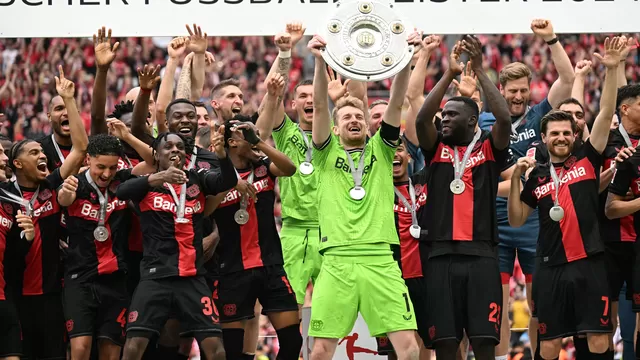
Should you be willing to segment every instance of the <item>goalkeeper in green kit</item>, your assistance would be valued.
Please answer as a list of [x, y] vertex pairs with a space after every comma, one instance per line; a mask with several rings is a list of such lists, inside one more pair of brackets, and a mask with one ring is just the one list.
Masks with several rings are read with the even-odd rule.
[[[394, 217], [393, 160], [400, 133], [401, 111], [410, 76], [410, 63], [393, 80], [389, 104], [379, 131], [367, 141], [368, 125], [362, 101], [352, 97], [345, 97], [337, 101], [332, 115], [335, 125], [332, 130], [328, 107], [328, 86], [326, 65], [320, 51], [327, 44], [316, 34], [307, 46], [315, 57], [313, 127], [312, 132], [314, 172], [318, 173], [318, 211], [320, 230], [320, 251], [324, 256], [322, 268], [314, 288], [309, 335], [315, 338], [311, 359], [316, 360], [333, 358], [339, 340], [350, 333], [359, 313], [363, 316], [372, 336], [387, 336], [392, 343], [399, 359], [418, 359], [419, 350], [415, 337], [416, 321], [408, 291], [390, 246], [399, 244]], [[418, 33], [412, 33], [408, 40], [412, 44], [421, 40]]]

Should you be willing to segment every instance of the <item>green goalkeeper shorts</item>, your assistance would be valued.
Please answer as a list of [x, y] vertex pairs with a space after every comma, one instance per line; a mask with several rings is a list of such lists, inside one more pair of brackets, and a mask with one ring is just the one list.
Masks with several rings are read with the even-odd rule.
[[310, 280], [315, 284], [315, 282], [319, 274], [322, 263], [322, 257], [319, 252], [319, 243], [320, 239], [318, 226], [306, 226], [302, 224], [290, 221], [284, 221], [280, 234], [284, 263], [284, 268], [287, 274], [290, 284], [296, 295], [297, 303], [302, 305], [304, 303], [307, 286]]
[[398, 264], [391, 255], [385, 256], [365, 256], [356, 258], [345, 256], [325, 255], [320, 275], [314, 287], [309, 335], [314, 337], [329, 338], [342, 338], [350, 333], [360, 311], [368, 327], [371, 337], [382, 336], [388, 333], [403, 330], [416, 330], [416, 321], [411, 301]]

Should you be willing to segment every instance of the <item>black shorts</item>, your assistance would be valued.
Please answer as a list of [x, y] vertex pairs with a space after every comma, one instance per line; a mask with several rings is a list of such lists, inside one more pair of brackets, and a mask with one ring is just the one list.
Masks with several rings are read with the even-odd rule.
[[20, 357], [22, 354], [22, 348], [20, 323], [17, 311], [13, 303], [7, 300], [0, 300], [0, 358], [15, 356]]
[[609, 296], [611, 301], [618, 301], [621, 290], [625, 282], [627, 283], [626, 299], [632, 300], [632, 293], [631, 288], [633, 285], [633, 271], [636, 258], [634, 248], [635, 243], [631, 242], [605, 242], [605, 256], [606, 266], [609, 288]]
[[273, 312], [298, 311], [298, 306], [295, 294], [290, 285], [285, 271], [282, 265], [272, 265], [220, 275], [218, 286], [218, 303], [221, 310], [220, 318], [222, 323], [228, 323], [253, 318], [256, 300], [259, 300], [263, 308], [262, 313], [267, 314]]
[[141, 252], [137, 252], [129, 250], [126, 252], [127, 274], [126, 280], [127, 284], [127, 288], [129, 295], [129, 297], [133, 297], [136, 288], [139, 283], [140, 279], [140, 264], [143, 256]]
[[127, 338], [142, 336], [147, 337], [159, 335], [170, 315], [175, 314], [181, 325], [180, 337], [190, 337], [194, 336], [203, 337], [221, 336], [221, 331], [217, 309], [212, 300], [211, 293], [203, 276], [194, 277], [176, 277], [141, 280], [137, 287], [130, 306], [127, 327]]
[[429, 258], [424, 266], [426, 276], [426, 300], [425, 307], [426, 317], [425, 326], [427, 334], [423, 339], [427, 348], [433, 348], [435, 343], [441, 340], [453, 340], [462, 341], [464, 331], [470, 339], [477, 338], [493, 339], [497, 346], [500, 337], [502, 294], [502, 286], [498, 262], [496, 258], [462, 255], [443, 255]]
[[[426, 291], [426, 280], [423, 276], [422, 277], [414, 278], [405, 279], [405, 283], [408, 289], [410, 299], [411, 299], [415, 315], [418, 330], [417, 331], [423, 341], [428, 341], [428, 327], [426, 322], [427, 316], [427, 311], [426, 304], [427, 300]], [[376, 339], [378, 347], [378, 354], [385, 355], [394, 351], [392, 344], [387, 337], [380, 337]]]
[[82, 336], [93, 336], [108, 339], [118, 345], [123, 346], [129, 299], [124, 272], [106, 275], [101, 275], [91, 281], [78, 282], [66, 281], [63, 293], [64, 306], [66, 321], [66, 329], [70, 338]]
[[29, 296], [22, 296], [21, 300], [16, 304], [18, 311], [23, 337], [23, 360], [28, 359], [32, 360], [37, 359], [55, 359], [66, 360], [66, 336], [65, 321], [61, 294], [52, 293], [52, 294]]
[[539, 333], [540, 340], [550, 340], [579, 334], [598, 333], [610, 333], [612, 329], [610, 314], [611, 309], [605, 257], [602, 253], [594, 256], [555, 266], [539, 266], [533, 284], [533, 295], [536, 299], [536, 310], [539, 323]]
[[640, 242], [634, 242], [634, 253], [636, 254], [633, 265], [631, 279], [632, 277], [631, 283], [627, 282], [627, 297], [632, 299], [632, 310], [637, 313], [640, 312], [640, 256], [637, 255], [640, 254]]

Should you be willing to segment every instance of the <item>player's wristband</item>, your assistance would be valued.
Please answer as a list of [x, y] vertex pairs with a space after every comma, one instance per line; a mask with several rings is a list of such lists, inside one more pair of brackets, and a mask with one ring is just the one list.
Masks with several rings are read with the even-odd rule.
[[291, 58], [291, 50], [283, 51], [280, 50], [278, 56], [279, 58], [288, 59], [286, 58]]
[[559, 40], [557, 36], [552, 39], [548, 41], [546, 41], [546, 44], [550, 46], [558, 42]]

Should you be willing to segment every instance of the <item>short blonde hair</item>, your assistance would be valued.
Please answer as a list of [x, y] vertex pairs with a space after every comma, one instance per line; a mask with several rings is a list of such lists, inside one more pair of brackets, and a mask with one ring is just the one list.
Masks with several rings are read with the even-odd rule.
[[531, 71], [528, 66], [522, 63], [518, 62], [514, 62], [505, 66], [499, 73], [499, 81], [502, 87], [504, 87], [508, 81], [511, 81], [526, 77], [529, 83], [530, 83], [532, 79], [532, 75]]
[[337, 125], [337, 115], [339, 110], [345, 107], [354, 107], [363, 111], [364, 114], [364, 103], [359, 99], [355, 97], [350, 96], [348, 97], [344, 97], [340, 99], [336, 102], [335, 106], [332, 112], [332, 118], [335, 125]]

